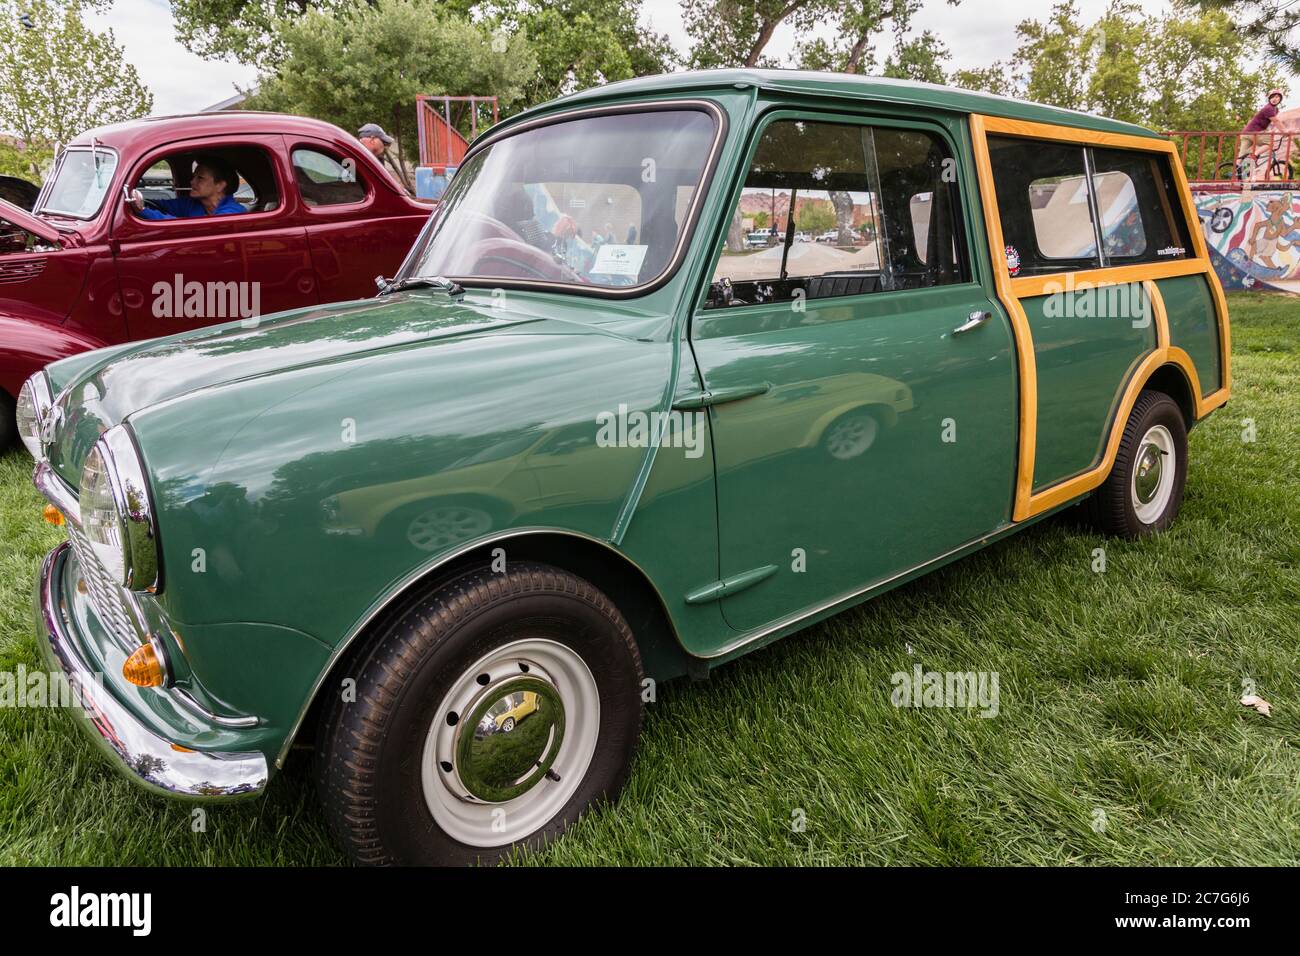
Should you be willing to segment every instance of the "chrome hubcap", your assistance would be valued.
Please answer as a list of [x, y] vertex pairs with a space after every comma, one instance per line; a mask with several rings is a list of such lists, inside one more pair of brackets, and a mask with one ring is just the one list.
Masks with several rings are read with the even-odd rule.
[[1131, 504], [1138, 519], [1145, 524], [1154, 524], [1164, 513], [1172, 496], [1174, 479], [1177, 467], [1175, 447], [1171, 433], [1162, 425], [1156, 425], [1147, 431], [1139, 444], [1139, 450], [1132, 474], [1130, 492]]
[[1149, 443], [1142, 448], [1140, 453], [1135, 478], [1135, 491], [1139, 501], [1145, 504], [1150, 502], [1154, 497], [1160, 484], [1161, 472], [1162, 453], [1156, 445]]
[[547, 775], [563, 742], [565, 717], [563, 703], [555, 687], [542, 680], [527, 676], [487, 687], [460, 723], [453, 770], [471, 795], [483, 801], [503, 802], [527, 792]]
[[524, 839], [550, 822], [570, 800], [585, 775], [599, 740], [600, 702], [596, 682], [580, 656], [566, 645], [542, 637], [515, 640], [485, 655], [458, 676], [439, 705], [428, 730], [421, 759], [421, 782], [427, 807], [441, 829], [456, 840], [472, 846], [500, 846]]

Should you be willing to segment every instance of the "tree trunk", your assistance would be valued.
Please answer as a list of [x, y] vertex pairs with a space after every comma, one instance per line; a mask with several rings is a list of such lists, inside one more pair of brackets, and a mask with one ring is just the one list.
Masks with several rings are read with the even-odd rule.
[[755, 67], [760, 56], [781, 20], [777, 19], [764, 21], [759, 33], [745, 60], [744, 66], [748, 68]]
[[868, 47], [869, 35], [864, 32], [856, 41], [850, 51], [849, 57], [844, 72], [851, 74], [855, 74], [859, 72], [863, 56]]
[[849, 244], [853, 241], [852, 234], [852, 224], [854, 209], [854, 204], [851, 194], [845, 191], [833, 190], [828, 193], [835, 212], [837, 224], [837, 244]]
[[742, 214], [738, 204], [727, 233], [726, 249], [731, 252], [744, 252], [744, 234], [742, 228]]

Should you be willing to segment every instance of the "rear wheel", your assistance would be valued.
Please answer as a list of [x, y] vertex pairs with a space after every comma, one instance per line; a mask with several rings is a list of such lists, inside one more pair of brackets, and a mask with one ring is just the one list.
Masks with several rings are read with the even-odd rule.
[[1173, 399], [1161, 392], [1143, 391], [1132, 409], [1110, 475], [1092, 498], [1093, 517], [1100, 528], [1107, 533], [1128, 537], [1139, 537], [1163, 531], [1172, 523], [1181, 507], [1188, 463], [1186, 429], [1181, 410]]
[[336, 698], [323, 725], [318, 755], [318, 782], [327, 817], [336, 835], [357, 861], [374, 864], [458, 864], [495, 862], [515, 846], [536, 847], [558, 835], [588, 807], [615, 797], [625, 781], [642, 720], [641, 661], [629, 627], [610, 600], [587, 581], [550, 566], [520, 562], [501, 575], [484, 568], [466, 574], [418, 602], [378, 634], [353, 671], [356, 702]]

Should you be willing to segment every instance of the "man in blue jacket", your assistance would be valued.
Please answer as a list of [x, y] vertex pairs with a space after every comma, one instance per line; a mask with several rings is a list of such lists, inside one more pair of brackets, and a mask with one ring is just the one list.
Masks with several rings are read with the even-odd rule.
[[232, 196], [238, 187], [238, 176], [234, 169], [221, 158], [214, 156], [204, 156], [197, 160], [191, 178], [189, 195], [167, 200], [153, 201], [160, 209], [146, 208], [142, 199], [137, 199], [133, 205], [142, 219], [156, 220], [243, 213], [246, 209]]

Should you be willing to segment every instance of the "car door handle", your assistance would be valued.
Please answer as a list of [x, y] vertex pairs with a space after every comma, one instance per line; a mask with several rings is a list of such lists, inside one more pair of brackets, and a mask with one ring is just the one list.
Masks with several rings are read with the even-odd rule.
[[955, 328], [952, 333], [954, 335], [962, 334], [978, 328], [991, 318], [991, 312], [987, 311], [972, 311], [969, 315], [967, 321]]

